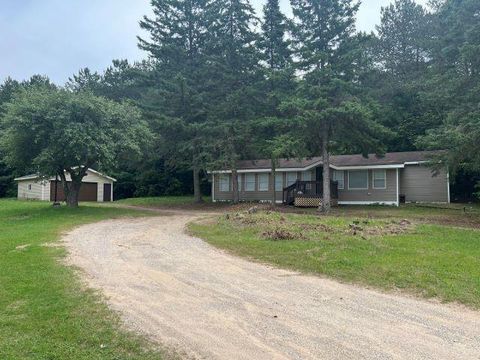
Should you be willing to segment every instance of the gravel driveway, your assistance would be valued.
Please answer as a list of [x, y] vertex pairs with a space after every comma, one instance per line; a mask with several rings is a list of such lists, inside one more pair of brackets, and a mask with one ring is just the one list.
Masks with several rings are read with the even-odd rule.
[[112, 220], [80, 227], [68, 234], [64, 239], [70, 252], [69, 261], [83, 270], [88, 284], [103, 291], [112, 307], [121, 313], [126, 325], [164, 344], [182, 350], [188, 357], [212, 359], [458, 359], [480, 359], [480, 313], [453, 305], [446, 305], [378, 292], [321, 278], [273, 268], [234, 257], [184, 233], [185, 224], [198, 216], [191, 213], [178, 213], [173, 215], [151, 218]]

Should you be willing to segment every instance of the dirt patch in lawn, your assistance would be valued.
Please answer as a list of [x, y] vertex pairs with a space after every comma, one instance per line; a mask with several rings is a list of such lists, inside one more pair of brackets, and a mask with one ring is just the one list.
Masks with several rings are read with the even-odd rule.
[[290, 216], [272, 212], [269, 208], [251, 207], [245, 211], [225, 214], [224, 219], [235, 227], [240, 228], [249, 228], [260, 231], [261, 237], [268, 240], [278, 241], [281, 240], [316, 240], [319, 236], [324, 237], [328, 235], [342, 235], [357, 236], [360, 238], [365, 238], [377, 236], [393, 236], [413, 232], [416, 225], [410, 221], [406, 219], [397, 220], [393, 219], [383, 221], [368, 219], [352, 219], [348, 221], [342, 222], [325, 223], [326, 218], [319, 217], [314, 223], [307, 217], [303, 222], [301, 216], [293, 218]]

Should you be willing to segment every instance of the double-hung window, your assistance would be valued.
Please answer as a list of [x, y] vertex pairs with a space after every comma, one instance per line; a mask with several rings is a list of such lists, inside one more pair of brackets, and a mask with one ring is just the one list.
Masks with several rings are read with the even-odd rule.
[[380, 169], [378, 170], [373, 170], [373, 188], [376, 189], [386, 189], [386, 170], [384, 169]]
[[283, 191], [283, 173], [276, 173], [275, 176], [275, 190], [278, 191]]
[[255, 174], [245, 174], [245, 191], [255, 191]]
[[348, 172], [348, 186], [349, 190], [367, 190], [368, 188], [368, 170], [351, 170], [349, 171]]
[[338, 189], [342, 189], [342, 191], [345, 187], [345, 183], [344, 185], [345, 180], [344, 171], [342, 170], [334, 170], [333, 173], [333, 181], [336, 181], [338, 184]]
[[261, 191], [268, 191], [269, 189], [269, 174], [267, 173], [263, 173], [258, 175], [258, 182], [259, 182], [258, 186], [258, 190]]
[[222, 192], [229, 192], [230, 190], [231, 179], [231, 175], [229, 174], [220, 174], [219, 179], [219, 190]]
[[303, 172], [302, 173], [302, 180], [305, 181], [312, 181], [312, 172], [310, 171], [305, 171]]
[[293, 184], [297, 181], [297, 173], [295, 172], [288, 172], [287, 171], [286, 176], [287, 187]]
[[242, 176], [241, 174], [237, 174], [237, 178], [238, 190], [240, 193], [242, 190]]

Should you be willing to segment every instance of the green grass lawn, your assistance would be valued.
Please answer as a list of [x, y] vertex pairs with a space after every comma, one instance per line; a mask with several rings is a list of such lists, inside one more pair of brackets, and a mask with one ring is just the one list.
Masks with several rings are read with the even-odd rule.
[[65, 207], [54, 209], [47, 203], [0, 200], [0, 359], [163, 359], [162, 353], [153, 350], [153, 346], [137, 336], [122, 330], [117, 315], [110, 311], [97, 295], [91, 291], [84, 290], [79, 280], [72, 269], [61, 264], [60, 260], [65, 254], [63, 247], [45, 246], [57, 242], [61, 233], [75, 226], [114, 217], [148, 215], [138, 211], [95, 205], [83, 205], [77, 209], [69, 209]]
[[[332, 216], [348, 217], [377, 218], [402, 219], [406, 218], [426, 223], [433, 223], [446, 225], [461, 226], [472, 228], [480, 228], [480, 206], [477, 204], [408, 204], [398, 207], [377, 205], [359, 206], [341, 206], [332, 208]], [[317, 210], [313, 208], [295, 209], [297, 211], [309, 214], [318, 214]]]
[[446, 209], [426, 209], [411, 206], [398, 209], [381, 207], [365, 209], [339, 208], [330, 216], [266, 212], [225, 216], [212, 223], [189, 224], [191, 232], [218, 247], [239, 255], [278, 266], [315, 274], [321, 274], [341, 281], [360, 284], [390, 290], [397, 289], [420, 296], [437, 298], [446, 302], [456, 301], [474, 308], [480, 308], [480, 230], [440, 225], [430, 223], [431, 217], [451, 219]]

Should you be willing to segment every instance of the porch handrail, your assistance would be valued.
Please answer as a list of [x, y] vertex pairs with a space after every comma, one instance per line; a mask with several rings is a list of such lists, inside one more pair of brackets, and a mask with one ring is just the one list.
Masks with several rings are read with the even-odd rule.
[[[296, 182], [283, 189], [283, 202], [286, 204], [291, 204], [294, 202], [296, 194], [309, 195], [323, 197], [323, 182], [319, 181], [309, 181], [297, 180]], [[338, 199], [338, 181], [331, 181], [330, 187], [331, 197], [333, 199]]]

